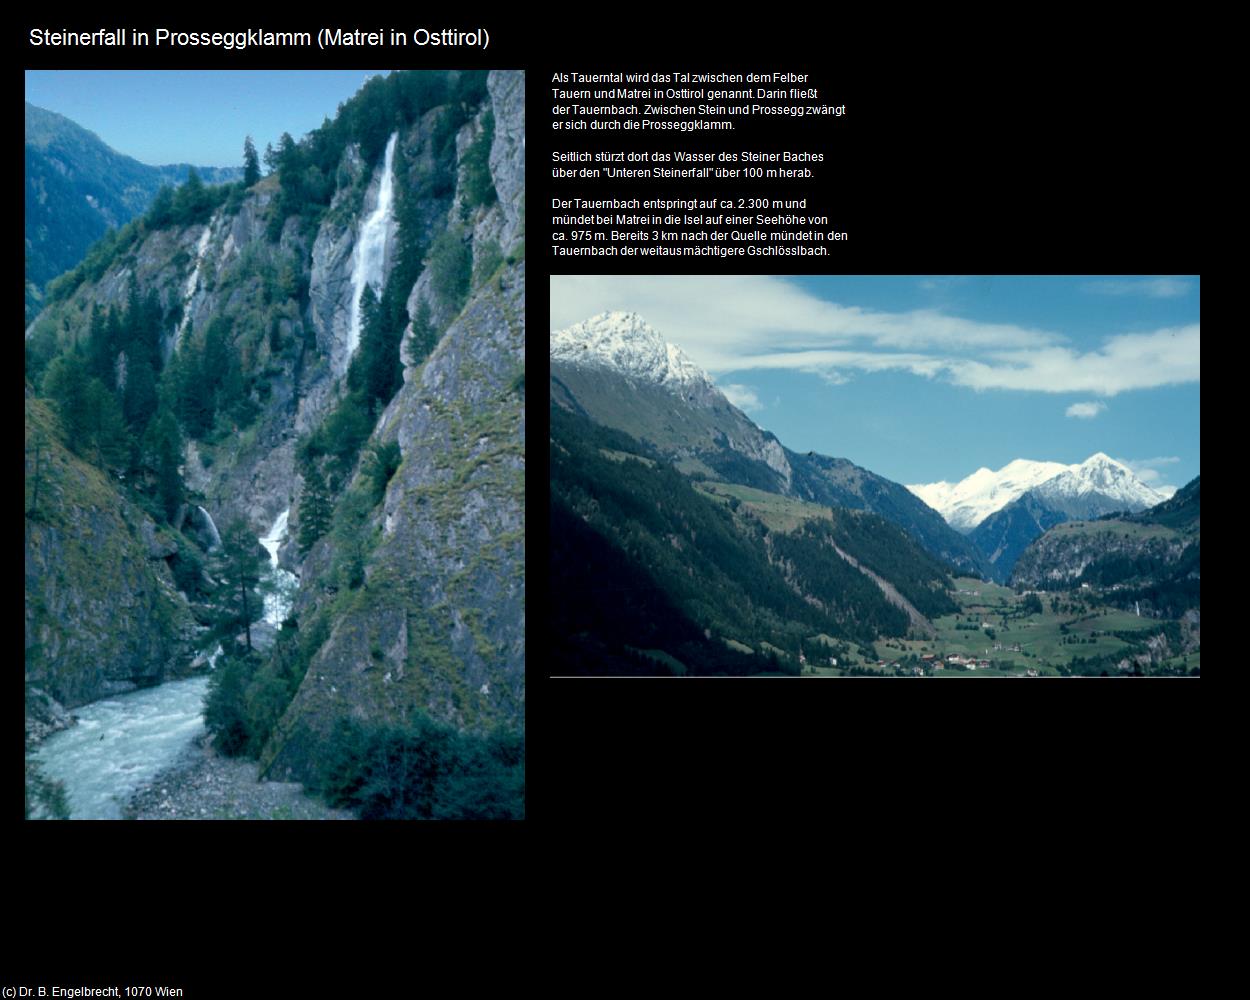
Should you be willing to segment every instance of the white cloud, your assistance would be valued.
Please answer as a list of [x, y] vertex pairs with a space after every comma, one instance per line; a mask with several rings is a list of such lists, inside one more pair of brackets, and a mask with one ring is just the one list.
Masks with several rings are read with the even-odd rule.
[[1198, 324], [1109, 337], [1100, 348], [1081, 351], [1058, 333], [1011, 324], [978, 322], [931, 309], [892, 313], [823, 301], [792, 281], [773, 276], [581, 276], [551, 277], [551, 326], [557, 330], [607, 310], [635, 311], [712, 374], [757, 369], [783, 369], [814, 372], [835, 383], [856, 372], [905, 371], [978, 390], [993, 389], [1114, 396], [1121, 392], [1200, 381], [1200, 328]]
[[1066, 417], [1088, 419], [1093, 418], [1107, 409], [1106, 404], [1100, 401], [1095, 402], [1089, 402], [1075, 403], [1069, 406], [1065, 412]]
[[760, 402], [758, 395], [752, 387], [739, 384], [719, 384], [718, 387], [721, 391], [732, 404], [745, 411], [758, 411], [764, 409], [764, 404]]
[[1123, 280], [1105, 280], [1089, 282], [1082, 286], [1084, 290], [1095, 294], [1114, 295], [1142, 295], [1154, 298], [1175, 298], [1188, 294], [1192, 287], [1192, 281], [1168, 277], [1160, 277], [1149, 279]]
[[990, 355], [992, 362], [957, 361], [952, 364], [953, 380], [958, 384], [980, 389], [997, 388], [1052, 392], [1090, 392], [1109, 397], [1125, 391], [1200, 381], [1200, 326], [1193, 324], [1185, 327], [1162, 329], [1148, 333], [1126, 334], [1109, 338], [1101, 349], [1082, 353], [1066, 347], [1047, 348], [1031, 351], [998, 352]]
[[551, 328], [559, 330], [603, 311], [635, 311], [710, 371], [729, 371], [740, 367], [740, 357], [765, 348], [796, 351], [833, 348], [907, 350], [1022, 349], [1061, 342], [1056, 334], [1009, 324], [984, 323], [952, 316], [930, 309], [892, 313], [824, 301], [784, 278], [768, 276], [552, 276], [551, 280]]
[[1165, 474], [1156, 467], [1180, 463], [1181, 459], [1176, 456], [1160, 456], [1146, 459], [1116, 458], [1116, 460], [1128, 467], [1138, 479], [1155, 489], [1170, 496], [1176, 490], [1176, 486], [1168, 486], [1162, 483]]

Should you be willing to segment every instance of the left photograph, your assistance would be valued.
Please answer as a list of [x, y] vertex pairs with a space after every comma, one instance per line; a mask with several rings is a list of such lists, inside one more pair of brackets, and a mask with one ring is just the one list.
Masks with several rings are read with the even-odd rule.
[[352, 71], [27, 71], [25, 82], [25, 818], [30, 819], [282, 819], [517, 820], [525, 818], [524, 73], [517, 71]]

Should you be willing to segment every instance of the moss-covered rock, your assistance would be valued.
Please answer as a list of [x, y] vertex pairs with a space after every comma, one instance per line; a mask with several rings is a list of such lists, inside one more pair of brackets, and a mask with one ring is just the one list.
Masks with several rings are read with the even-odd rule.
[[[101, 471], [80, 460], [60, 444], [54, 418], [44, 402], [26, 398], [25, 639], [25, 678], [28, 685], [67, 707], [190, 672], [194, 623], [185, 599], [178, 593], [166, 558], [178, 550], [171, 535], [126, 499]], [[37, 478], [34, 453], [37, 443], [39, 454]]]

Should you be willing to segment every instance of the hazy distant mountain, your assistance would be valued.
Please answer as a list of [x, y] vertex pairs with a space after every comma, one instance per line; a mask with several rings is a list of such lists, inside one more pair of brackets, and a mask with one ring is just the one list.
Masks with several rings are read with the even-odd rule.
[[[161, 185], [175, 186], [186, 180], [191, 164], [149, 166], [113, 150], [94, 134], [64, 116], [25, 103], [25, 265], [27, 321], [34, 315], [47, 282], [75, 265], [85, 256], [87, 249], [111, 227], [119, 227], [146, 210]], [[242, 168], [195, 167], [207, 185], [241, 179]]]
[[635, 313], [605, 313], [550, 335], [552, 402], [650, 445], [687, 474], [747, 486], [827, 506], [874, 512], [900, 526], [933, 555], [974, 576], [989, 572], [976, 547], [945, 523], [941, 516], [904, 487], [842, 459], [790, 451], [731, 404], [700, 367]]

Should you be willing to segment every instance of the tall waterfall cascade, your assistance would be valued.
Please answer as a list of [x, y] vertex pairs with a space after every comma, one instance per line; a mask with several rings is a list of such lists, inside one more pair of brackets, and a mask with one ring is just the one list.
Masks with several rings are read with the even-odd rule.
[[385, 152], [381, 179], [375, 208], [362, 222], [359, 236], [353, 249], [352, 266], [352, 297], [344, 371], [359, 344], [363, 319], [360, 300], [366, 286], [372, 287], [379, 296], [384, 282], [387, 244], [394, 224], [394, 200], [393, 161], [398, 132], [389, 137]]
[[206, 254], [212, 231], [212, 220], [209, 221], [196, 244], [195, 257], [195, 263], [184, 285], [182, 295], [182, 315], [175, 334], [174, 346], [179, 346], [185, 330], [190, 321], [191, 305], [199, 285], [202, 264]]

